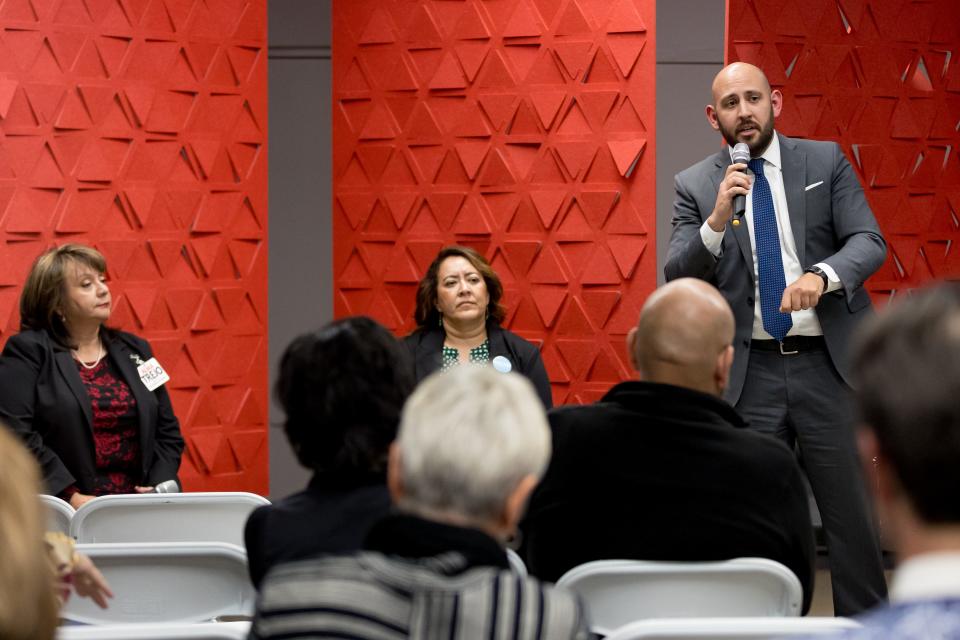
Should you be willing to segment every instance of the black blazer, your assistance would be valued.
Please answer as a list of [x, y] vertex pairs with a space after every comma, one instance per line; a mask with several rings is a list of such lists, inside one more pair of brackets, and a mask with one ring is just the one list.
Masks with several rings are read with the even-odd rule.
[[350, 478], [330, 474], [316, 473], [305, 490], [272, 504], [260, 507], [253, 511], [247, 521], [244, 534], [250, 578], [257, 590], [267, 574], [275, 565], [325, 554], [348, 555], [362, 549], [364, 539], [373, 524], [389, 513], [391, 502], [384, 474], [372, 474]]
[[[492, 322], [487, 322], [487, 334], [489, 342], [489, 355], [491, 362], [498, 356], [505, 357], [512, 364], [512, 370], [525, 376], [532, 382], [539, 397], [547, 409], [552, 408], [552, 394], [549, 380], [538, 348], [530, 342]], [[421, 327], [403, 339], [413, 358], [415, 379], [418, 383], [424, 378], [442, 367], [442, 351], [445, 332], [441, 327], [431, 328]]]
[[[46, 492], [56, 496], [74, 483], [81, 493], [92, 494], [95, 477], [95, 446], [91, 403], [70, 351], [57, 343], [44, 330], [25, 330], [9, 338], [0, 358], [0, 419], [20, 435], [42, 467]], [[103, 329], [102, 334], [108, 355], [130, 388], [137, 405], [143, 474], [138, 484], [148, 486], [176, 478], [184, 443], [165, 385], [149, 392], [137, 374], [135, 359], [148, 360], [153, 354], [147, 341], [128, 333]]]

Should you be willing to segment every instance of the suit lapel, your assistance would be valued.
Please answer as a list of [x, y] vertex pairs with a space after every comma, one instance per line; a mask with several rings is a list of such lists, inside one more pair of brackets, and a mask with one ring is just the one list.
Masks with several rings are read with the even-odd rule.
[[[751, 283], [753, 280], [754, 263], [753, 258], [753, 250], [750, 242], [748, 225], [742, 223], [738, 225], [728, 224], [727, 229], [732, 231], [740, 250], [742, 256], [748, 268], [747, 271], [750, 275]], [[715, 158], [716, 169], [711, 177], [715, 194], [718, 190], [727, 168], [731, 163], [729, 148], [726, 145]]]
[[81, 379], [74, 359], [70, 351], [66, 350], [57, 350], [54, 357], [61, 375], [76, 398], [82, 409], [87, 429], [92, 440], [93, 434], [93, 417], [92, 413], [91, 400]]
[[798, 258], [800, 265], [805, 265], [805, 230], [806, 218], [805, 211], [806, 157], [789, 138], [780, 135], [781, 151], [781, 161], [783, 165], [782, 175], [786, 200]]
[[506, 358], [511, 361], [511, 365], [516, 367], [518, 363], [513, 362], [510, 352], [507, 347], [503, 331], [500, 326], [492, 322], [487, 322], [487, 338], [489, 342], [489, 353], [490, 363], [496, 357], [501, 356]]
[[108, 353], [114, 364], [130, 389], [136, 401], [141, 445], [145, 446], [148, 440], [148, 417], [149, 413], [146, 409], [149, 405], [151, 392], [146, 388], [136, 371], [137, 364], [131, 356], [135, 355], [145, 361], [144, 355], [132, 351], [120, 340], [116, 338], [106, 339]]
[[415, 359], [416, 376], [418, 380], [441, 368], [442, 364], [442, 351], [444, 339], [444, 333], [442, 329], [436, 328], [434, 329], [425, 330], [421, 340], [417, 348]]

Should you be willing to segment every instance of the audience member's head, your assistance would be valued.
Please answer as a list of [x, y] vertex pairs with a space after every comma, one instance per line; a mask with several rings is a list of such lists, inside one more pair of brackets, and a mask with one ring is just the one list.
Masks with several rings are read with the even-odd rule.
[[627, 346], [632, 363], [642, 380], [684, 387], [720, 396], [726, 387], [733, 358], [734, 317], [727, 302], [713, 286], [699, 279], [683, 278], [671, 282], [654, 291], [648, 298], [641, 311], [638, 326], [631, 330], [627, 337]]
[[862, 424], [860, 442], [868, 473], [876, 466], [875, 488], [877, 501], [883, 522], [903, 556], [931, 549], [928, 545], [946, 543], [960, 549], [960, 372], [960, 284], [951, 283], [915, 292], [883, 313], [862, 336], [855, 351], [856, 388]]
[[281, 359], [275, 393], [286, 415], [285, 428], [286, 434], [301, 464], [318, 472], [351, 476], [385, 472], [389, 445], [393, 441], [403, 405], [414, 386], [412, 370], [407, 351], [384, 327], [368, 317], [352, 317], [332, 322], [319, 330], [299, 336], [288, 346]]
[[529, 381], [518, 374], [504, 374], [487, 367], [462, 366], [445, 373], [436, 373], [424, 380], [410, 398], [404, 410], [396, 443], [392, 448], [388, 483], [395, 501], [401, 509], [431, 520], [480, 529], [502, 541], [512, 535], [525, 507], [527, 498], [547, 467], [551, 450], [551, 438], [543, 407]]
[[4, 425], [0, 425], [0, 637], [4, 640], [44, 640], [53, 638], [58, 618], [53, 576], [47, 556], [43, 538], [45, 519], [38, 496], [40, 489], [39, 469], [33, 457]]

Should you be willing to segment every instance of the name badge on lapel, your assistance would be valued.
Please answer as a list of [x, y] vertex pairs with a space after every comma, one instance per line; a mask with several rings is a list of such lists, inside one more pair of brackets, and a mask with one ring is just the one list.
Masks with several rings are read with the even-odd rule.
[[158, 388], [170, 380], [170, 377], [159, 363], [155, 357], [141, 363], [137, 368], [138, 375], [145, 386], [151, 392]]

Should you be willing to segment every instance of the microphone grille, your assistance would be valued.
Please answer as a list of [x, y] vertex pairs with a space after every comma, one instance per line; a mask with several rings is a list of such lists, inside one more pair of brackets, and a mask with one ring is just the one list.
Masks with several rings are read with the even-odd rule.
[[176, 480], [166, 480], [155, 485], [154, 492], [159, 494], [168, 493], [180, 493], [180, 487]]
[[745, 143], [740, 142], [733, 147], [732, 154], [732, 159], [734, 163], [748, 163], [751, 156], [749, 146]]

